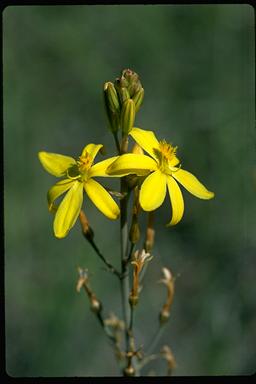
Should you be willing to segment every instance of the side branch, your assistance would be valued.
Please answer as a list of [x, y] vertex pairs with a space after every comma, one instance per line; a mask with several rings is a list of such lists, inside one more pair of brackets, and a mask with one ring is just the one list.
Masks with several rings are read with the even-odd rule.
[[90, 226], [87, 218], [84, 212], [81, 209], [79, 216], [80, 221], [82, 229], [82, 232], [84, 236], [95, 251], [100, 258], [105, 264], [107, 266], [108, 270], [114, 274], [121, 280], [122, 276], [122, 274], [110, 263], [109, 263], [100, 251], [95, 242], [93, 238], [94, 234]]

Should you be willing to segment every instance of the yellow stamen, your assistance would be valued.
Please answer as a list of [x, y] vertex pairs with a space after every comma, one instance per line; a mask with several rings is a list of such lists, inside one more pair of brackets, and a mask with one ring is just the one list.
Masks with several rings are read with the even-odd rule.
[[84, 173], [88, 171], [91, 168], [93, 160], [90, 155], [89, 155], [86, 151], [84, 155], [79, 157], [77, 161], [79, 171], [82, 173]]
[[168, 143], [164, 140], [159, 142], [159, 149], [163, 157], [168, 160], [172, 160], [175, 155], [176, 155], [177, 147], [178, 146], [174, 147], [169, 143]]
[[168, 163], [176, 157], [177, 146], [173, 147], [170, 143], [168, 143], [164, 140], [163, 140], [159, 142], [159, 146], [158, 148], [154, 148], [154, 152], [158, 159], [159, 164], [159, 168], [162, 172], [167, 173], [169, 173], [169, 165]]

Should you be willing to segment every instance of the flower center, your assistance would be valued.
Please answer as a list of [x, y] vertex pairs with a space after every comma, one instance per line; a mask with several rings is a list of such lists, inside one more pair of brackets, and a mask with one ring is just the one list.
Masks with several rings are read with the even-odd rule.
[[178, 146], [174, 147], [169, 143], [168, 143], [164, 140], [163, 140], [159, 142], [159, 148], [154, 149], [155, 154], [157, 157], [159, 164], [159, 169], [164, 172], [167, 173], [169, 173], [169, 161], [171, 161], [176, 155], [177, 147]]
[[169, 161], [173, 159], [176, 154], [177, 149], [177, 145], [176, 147], [174, 147], [169, 143], [168, 143], [164, 140], [159, 142], [159, 149], [162, 155], [165, 159], [169, 160]]
[[90, 155], [89, 155], [86, 151], [84, 155], [79, 157], [77, 161], [78, 168], [80, 173], [83, 174], [87, 172], [91, 167], [93, 160]]

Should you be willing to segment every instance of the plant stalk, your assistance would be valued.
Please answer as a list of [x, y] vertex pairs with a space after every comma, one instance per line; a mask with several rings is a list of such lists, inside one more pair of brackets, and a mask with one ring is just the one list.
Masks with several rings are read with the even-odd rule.
[[[125, 324], [126, 334], [126, 349], [128, 352], [129, 346], [129, 340], [128, 329], [130, 316], [129, 299], [129, 278], [126, 260], [127, 251], [128, 243], [128, 231], [127, 214], [127, 210], [128, 196], [126, 195], [120, 202], [120, 219], [121, 241], [121, 265], [122, 277], [120, 281], [121, 283], [122, 306], [123, 310], [123, 316]], [[126, 185], [125, 179], [121, 178], [121, 193], [126, 193], [127, 186]]]

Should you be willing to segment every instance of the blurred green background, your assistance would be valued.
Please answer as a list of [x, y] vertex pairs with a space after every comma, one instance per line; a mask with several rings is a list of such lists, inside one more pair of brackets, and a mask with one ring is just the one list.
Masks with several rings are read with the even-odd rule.
[[[102, 96], [103, 82], [114, 80], [123, 68], [131, 68], [140, 75], [145, 91], [145, 99], [136, 121], [136, 126], [155, 131], [157, 135], [177, 145], [183, 167], [196, 175], [208, 188], [216, 193], [216, 198], [207, 202], [197, 199], [184, 190], [185, 212], [183, 220], [174, 228], [164, 227], [171, 215], [168, 199], [157, 212], [154, 257], [148, 268], [135, 320], [138, 345], [147, 343], [157, 327], [158, 313], [166, 293], [163, 286], [157, 283], [163, 266], [169, 267], [178, 278], [170, 322], [157, 347], [168, 344], [178, 361], [174, 375], [248, 375], [255, 371], [256, 310], [255, 258], [256, 252], [255, 223], [256, 214], [255, 203], [256, 181], [254, 115], [254, 11], [249, 5], [129, 5], [85, 6], [12, 6], [5, 9], [3, 15], [4, 169], [6, 366], [9, 375], [17, 377], [43, 376], [115, 376], [119, 374], [111, 349], [82, 292], [76, 293], [77, 266], [90, 269], [92, 287], [103, 302], [106, 316], [112, 309], [118, 316], [121, 312], [118, 281], [105, 271], [101, 262], [81, 235], [79, 222], [63, 240], [54, 239], [52, 228], [53, 217], [47, 211], [46, 192], [57, 180], [42, 169], [37, 157], [38, 151], [45, 150], [77, 157], [85, 144], [92, 142], [105, 144], [108, 156], [113, 154], [114, 144], [106, 125]], [[110, 221], [98, 212], [87, 198], [83, 205], [95, 231], [98, 245], [111, 262], [119, 268], [119, 223]], [[166, 373], [163, 361], [149, 365], [144, 374], [153, 369], [158, 375]], [[118, 182], [105, 180], [105, 184], [118, 188]]]

